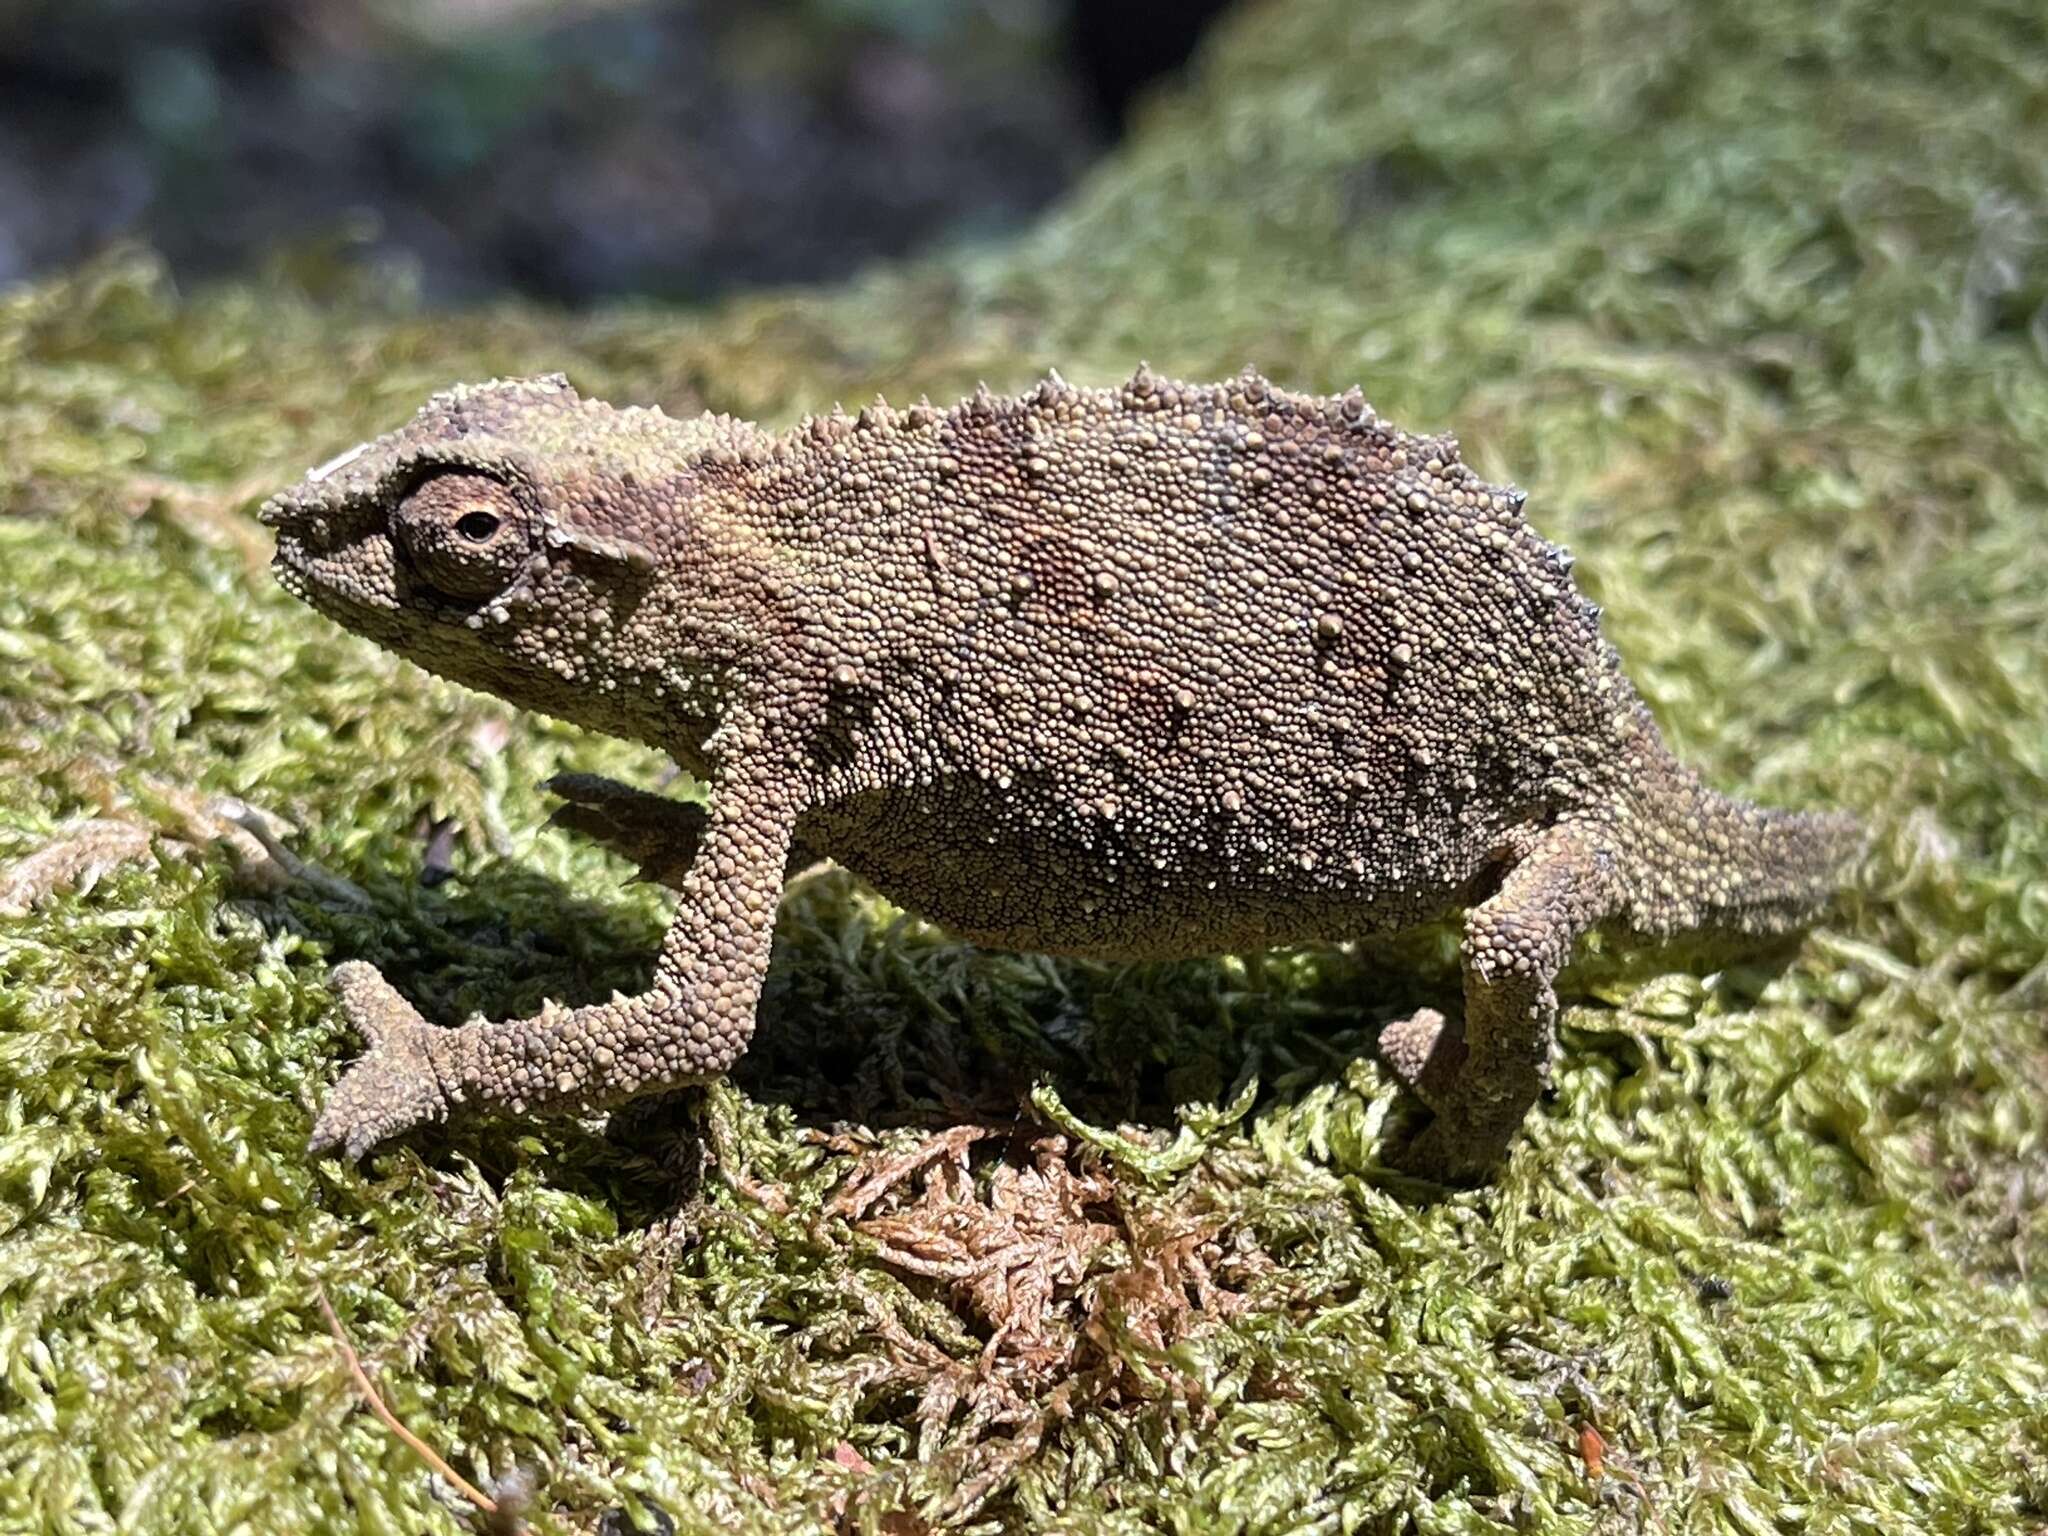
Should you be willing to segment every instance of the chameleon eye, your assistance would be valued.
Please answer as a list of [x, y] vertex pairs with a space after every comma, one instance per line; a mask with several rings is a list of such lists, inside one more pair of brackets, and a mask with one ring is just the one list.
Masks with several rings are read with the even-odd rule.
[[518, 536], [527, 523], [511, 487], [487, 476], [451, 470], [423, 481], [401, 500], [393, 520], [394, 536], [415, 570], [433, 590], [449, 598], [473, 600], [491, 597], [512, 583], [523, 570], [530, 553], [527, 540]]
[[456, 524], [457, 532], [472, 543], [484, 543], [501, 527], [501, 521], [495, 514], [480, 510], [472, 510], [459, 518]]

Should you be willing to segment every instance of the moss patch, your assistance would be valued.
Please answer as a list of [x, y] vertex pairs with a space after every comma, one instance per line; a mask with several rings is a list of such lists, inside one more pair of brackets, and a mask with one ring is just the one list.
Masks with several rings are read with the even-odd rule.
[[[1293, 0], [1250, 7], [1065, 210], [1018, 243], [715, 310], [431, 314], [308, 267], [185, 295], [135, 255], [0, 300], [0, 891], [27, 912], [0, 920], [0, 1527], [51, 1531], [457, 1530], [464, 1509], [359, 1407], [314, 1298], [323, 1285], [395, 1408], [474, 1481], [531, 1469], [538, 1526], [747, 1530], [812, 1529], [2038, 1531], [2048, 1519], [2048, 543], [2048, 45], [2034, 7], [1490, 0], [1450, 8]], [[1596, 953], [1576, 968], [1558, 1086], [1498, 1186], [1442, 1200], [1388, 1175], [1377, 1154], [1398, 1099], [1366, 1053], [1376, 1023], [1452, 989], [1441, 933], [1371, 950], [1120, 971], [964, 951], [827, 872], [792, 894], [758, 1047], [733, 1084], [623, 1126], [468, 1124], [347, 1171], [301, 1156], [311, 1108], [348, 1052], [321, 979], [333, 958], [373, 959], [439, 1020], [599, 996], [641, 978], [665, 905], [594, 849], [547, 831], [536, 781], [565, 766], [652, 780], [652, 757], [444, 686], [328, 626], [269, 583], [253, 499], [456, 379], [563, 368], [589, 393], [782, 419], [833, 401], [1020, 386], [1047, 365], [1105, 383], [1139, 358], [1186, 377], [1257, 365], [1290, 386], [1366, 391], [1404, 425], [1458, 428], [1479, 471], [1531, 487], [1536, 525], [1575, 547], [1616, 642], [1680, 747], [1727, 788], [1866, 812], [1879, 836], [1865, 888], [1789, 956], [1667, 973]]]

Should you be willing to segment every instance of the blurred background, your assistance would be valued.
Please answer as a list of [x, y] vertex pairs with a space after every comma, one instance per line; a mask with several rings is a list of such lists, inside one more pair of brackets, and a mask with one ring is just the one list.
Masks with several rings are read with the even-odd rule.
[[1145, 88], [1183, 65], [1224, 0], [676, 0], [0, 0], [0, 286], [68, 265], [126, 236], [146, 240], [187, 277], [343, 254], [445, 303], [511, 292], [574, 305], [625, 291], [687, 301], [742, 287], [828, 279], [930, 242], [1000, 233], [1043, 207], [1118, 136]]

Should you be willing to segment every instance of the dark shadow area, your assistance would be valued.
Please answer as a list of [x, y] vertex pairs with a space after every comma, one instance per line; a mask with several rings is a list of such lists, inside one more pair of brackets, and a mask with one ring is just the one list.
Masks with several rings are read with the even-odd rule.
[[0, 16], [0, 286], [77, 261], [120, 238], [148, 241], [185, 277], [229, 273], [281, 258], [315, 286], [334, 258], [375, 267], [440, 304], [510, 291], [575, 305], [622, 293], [688, 302], [733, 289], [829, 280], [935, 242], [999, 235], [1036, 214], [1114, 141], [1133, 96], [1182, 64], [1222, 2], [1104, 6], [1073, 0], [451, 0], [32, 0]]
[[[1210, 960], [1121, 967], [977, 949], [904, 917], [848, 950], [846, 904], [858, 887], [846, 872], [827, 866], [800, 878], [786, 903], [751, 1045], [731, 1077], [753, 1100], [787, 1106], [799, 1124], [827, 1135], [845, 1127], [941, 1129], [967, 1123], [1032, 1136], [1044, 1133], [1027, 1100], [1035, 1082], [1049, 1080], [1069, 1109], [1091, 1122], [1174, 1134], [1179, 1104], [1223, 1100], [1247, 1075], [1306, 1087], [1371, 1049], [1377, 1024], [1418, 1001], [1424, 984], [1329, 965], [1313, 987]], [[532, 867], [501, 860], [451, 872], [416, 827], [421, 862], [417, 884], [399, 895], [387, 876], [372, 913], [301, 901], [249, 907], [264, 922], [286, 922], [323, 944], [329, 962], [369, 960], [432, 1024], [451, 1027], [476, 1014], [495, 1020], [531, 1014], [548, 998], [571, 1007], [646, 988], [660, 932], [635, 916], [580, 897]], [[648, 1220], [668, 1208], [658, 1190], [626, 1191], [653, 1171], [681, 1168], [700, 1130], [690, 1089], [637, 1104], [585, 1148], [566, 1121], [550, 1129], [565, 1164], [581, 1165], [629, 1206], [649, 1199]], [[409, 1138], [429, 1160], [456, 1144], [488, 1170], [507, 1172], [523, 1157], [511, 1144], [527, 1127], [514, 1118], [479, 1114]], [[335, 1075], [363, 1049], [345, 1030], [337, 1039]]]
[[[851, 1132], [976, 1126], [994, 1134], [982, 1150], [1024, 1160], [1048, 1126], [1029, 1101], [1035, 1083], [1049, 1082], [1067, 1109], [1096, 1127], [1124, 1127], [1163, 1146], [1180, 1127], [1179, 1105], [1226, 1103], [1255, 1078], [1261, 1106], [1297, 1100], [1376, 1052], [1380, 1029], [1424, 1006], [1459, 1018], [1462, 1002], [1455, 921], [1361, 941], [1342, 956], [1290, 953], [1137, 965], [1095, 963], [979, 949], [905, 915], [876, 928], [855, 876], [823, 863], [796, 875], [785, 897], [753, 1039], [731, 1079], [754, 1103], [780, 1105], [821, 1143]], [[647, 988], [661, 924], [579, 896], [532, 867], [500, 859], [466, 870], [453, 860], [454, 824], [422, 814], [410, 831], [419, 873], [397, 902], [388, 877], [377, 914], [295, 906], [295, 921], [324, 943], [331, 961], [368, 959], [434, 1024], [529, 1016], [548, 998], [572, 1007]], [[597, 1130], [557, 1121], [548, 1132], [559, 1174], [601, 1194], [629, 1227], [665, 1220], [691, 1199], [715, 1152], [699, 1089], [682, 1089], [625, 1105]], [[1636, 978], [1689, 969], [1727, 999], [1753, 1004], [1797, 952], [1797, 942], [1694, 938], [1659, 945], [1616, 931], [1581, 949], [1558, 981], [1564, 1000], [1624, 994]], [[499, 1178], [530, 1156], [515, 1144], [530, 1128], [515, 1117], [480, 1114], [411, 1137], [429, 1160], [454, 1145]], [[1393, 1147], [1426, 1122], [1428, 1112], [1406, 1098], [1386, 1129]], [[1428, 1203], [1441, 1189], [1388, 1172], [1407, 1197]], [[337, 1074], [360, 1047], [349, 1043], [336, 1061]]]
[[[1380, 1028], [1424, 1005], [1456, 1017], [1462, 1006], [1454, 927], [1442, 924], [1356, 944], [1350, 954], [1306, 966], [1286, 951], [1238, 962], [1109, 965], [977, 949], [905, 916], [846, 947], [854, 876], [824, 865], [798, 878], [786, 899], [753, 1040], [731, 1078], [755, 1102], [785, 1106], [798, 1124], [822, 1138], [858, 1129], [986, 1127], [1018, 1157], [1047, 1128], [1028, 1102], [1034, 1083], [1049, 1082], [1069, 1110], [1091, 1123], [1171, 1140], [1183, 1103], [1226, 1103], [1247, 1079], [1258, 1078], [1261, 1104], [1291, 1100], [1341, 1076], [1349, 1062], [1374, 1055]], [[296, 908], [296, 920], [326, 946], [330, 960], [369, 959], [434, 1024], [530, 1015], [548, 997], [571, 1007], [646, 988], [660, 931], [525, 866], [502, 861], [451, 873], [423, 823], [420, 880], [407, 911], [381, 910], [366, 929], [363, 914]], [[707, 1154], [698, 1090], [683, 1089], [616, 1111], [603, 1131], [551, 1126], [561, 1172], [600, 1190], [629, 1227], [666, 1219], [702, 1178]], [[1581, 954], [1559, 979], [1567, 1003], [1677, 966], [1713, 976], [1713, 990], [1752, 1004], [1797, 950], [1788, 943], [1638, 946], [1617, 938]], [[513, 1117], [479, 1114], [410, 1138], [430, 1160], [456, 1144], [497, 1178], [528, 1156], [514, 1145], [529, 1127]], [[1396, 1140], [1412, 1133], [1427, 1113], [1412, 1103], [1388, 1125]], [[1413, 1198], [1433, 1199], [1431, 1186], [1397, 1179]], [[360, 1049], [351, 1041], [337, 1054], [337, 1073]]]
[[[753, 1040], [731, 1077], [755, 1102], [785, 1106], [797, 1124], [825, 1138], [847, 1129], [987, 1127], [1019, 1157], [1049, 1129], [1028, 1102], [1034, 1083], [1049, 1081], [1069, 1110], [1096, 1126], [1127, 1126], [1164, 1144], [1178, 1131], [1180, 1104], [1226, 1102], [1248, 1077], [1260, 1079], [1263, 1098], [1307, 1092], [1371, 1051], [1379, 1025], [1423, 1002], [1455, 1007], [1455, 976], [1362, 958], [1299, 971], [1288, 958], [1117, 966], [977, 949], [907, 917], [865, 934], [847, 909], [860, 888], [848, 873], [826, 865], [799, 877], [786, 900]], [[408, 834], [421, 859], [416, 884], [394, 887], [387, 874], [372, 913], [293, 901], [285, 911], [251, 904], [258, 917], [286, 920], [321, 943], [329, 961], [368, 960], [434, 1025], [531, 1015], [546, 998], [574, 1007], [647, 987], [660, 925], [573, 893], [551, 877], [511, 860], [451, 869], [439, 850], [447, 828], [424, 819]], [[600, 1191], [629, 1226], [667, 1218], [702, 1173], [706, 1127], [693, 1089], [630, 1105], [600, 1131], [559, 1120], [548, 1129], [559, 1173]], [[532, 1128], [515, 1117], [479, 1114], [405, 1138], [431, 1162], [457, 1147], [496, 1179], [531, 1156], [515, 1144]], [[357, 1057], [363, 1045], [338, 1031], [333, 1075]]]
[[1069, 57], [1105, 132], [1119, 133], [1127, 126], [1133, 105], [1151, 85], [1175, 73], [1188, 60], [1210, 25], [1236, 0], [1067, 0]]

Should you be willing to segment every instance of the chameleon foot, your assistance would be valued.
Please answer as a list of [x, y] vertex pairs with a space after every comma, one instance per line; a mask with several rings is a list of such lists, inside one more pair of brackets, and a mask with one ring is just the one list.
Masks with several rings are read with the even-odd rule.
[[1403, 1172], [1454, 1185], [1482, 1182], [1502, 1161], [1522, 1114], [1493, 1114], [1493, 1106], [1459, 1090], [1469, 1054], [1462, 1028], [1434, 1009], [1423, 1008], [1384, 1027], [1378, 1049], [1392, 1073], [1433, 1112], [1433, 1119], [1411, 1141], [1391, 1153], [1389, 1161]]
[[1412, 1092], [1432, 1110], [1441, 1110], [1452, 1098], [1452, 1086], [1467, 1056], [1462, 1030], [1434, 1008], [1421, 1008], [1410, 1016], [1384, 1026], [1378, 1042], [1379, 1052], [1391, 1071]]
[[339, 1150], [349, 1161], [358, 1161], [381, 1141], [417, 1126], [446, 1119], [450, 1101], [437, 1069], [435, 1043], [448, 1033], [427, 1023], [370, 964], [352, 960], [334, 968], [330, 979], [351, 1024], [368, 1044], [368, 1052], [347, 1069], [326, 1100], [309, 1137], [309, 1150], [314, 1156]]

